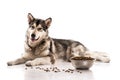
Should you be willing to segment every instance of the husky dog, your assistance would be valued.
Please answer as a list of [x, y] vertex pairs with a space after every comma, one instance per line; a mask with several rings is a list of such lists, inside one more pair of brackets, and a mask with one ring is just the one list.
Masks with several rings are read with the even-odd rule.
[[10, 66], [20, 64], [26, 63], [24, 64], [27, 66], [35, 66], [43, 64], [54, 64], [57, 58], [61, 58], [67, 61], [71, 61], [69, 60], [73, 57], [80, 56], [89, 56], [93, 57], [97, 60], [101, 61], [102, 62], [109, 62], [110, 60], [108, 56], [104, 53], [98, 52], [91, 52], [81, 43], [77, 41], [61, 39], [57, 39], [49, 37], [48, 34], [48, 28], [49, 28], [52, 21], [52, 18], [47, 18], [46, 20], [35, 18], [33, 17], [31, 13], [28, 13], [28, 22], [29, 26], [26, 33], [25, 50], [25, 52], [21, 58], [14, 60], [16, 61], [11, 61], [7, 63], [9, 67]]

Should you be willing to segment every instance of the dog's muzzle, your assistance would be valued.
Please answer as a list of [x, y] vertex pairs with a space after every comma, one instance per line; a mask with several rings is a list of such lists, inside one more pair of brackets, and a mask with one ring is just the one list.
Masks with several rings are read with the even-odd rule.
[[31, 34], [31, 41], [36, 41], [40, 38], [35, 39], [36, 35], [35, 34]]

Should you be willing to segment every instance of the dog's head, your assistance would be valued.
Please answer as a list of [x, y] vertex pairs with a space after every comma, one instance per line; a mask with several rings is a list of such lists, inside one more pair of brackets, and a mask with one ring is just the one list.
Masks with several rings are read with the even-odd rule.
[[28, 13], [28, 21], [29, 27], [27, 31], [27, 38], [28, 44], [32, 47], [34, 47], [38, 44], [44, 39], [48, 36], [48, 29], [52, 21], [52, 18], [48, 18], [45, 20], [34, 18], [31, 13]]

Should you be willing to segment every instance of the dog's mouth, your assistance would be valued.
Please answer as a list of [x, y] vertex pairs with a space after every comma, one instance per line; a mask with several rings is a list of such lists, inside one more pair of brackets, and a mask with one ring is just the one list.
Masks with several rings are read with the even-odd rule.
[[37, 39], [33, 38], [31, 38], [31, 41], [34, 42], [38, 40], [40, 38], [38, 37]]

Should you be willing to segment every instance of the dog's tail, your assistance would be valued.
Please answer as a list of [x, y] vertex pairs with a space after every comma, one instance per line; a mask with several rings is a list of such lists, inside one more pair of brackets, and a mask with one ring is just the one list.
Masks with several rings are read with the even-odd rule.
[[108, 54], [104, 52], [92, 51], [87, 51], [85, 52], [85, 56], [87, 56], [92, 57], [96, 59], [96, 61], [104, 62], [105, 63], [109, 63], [110, 62], [110, 58]]

